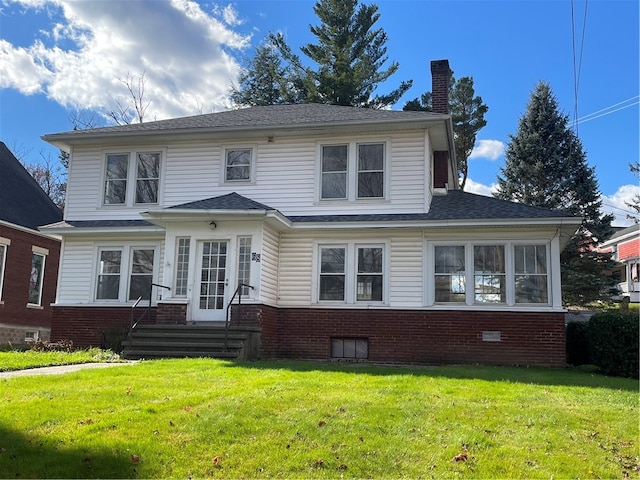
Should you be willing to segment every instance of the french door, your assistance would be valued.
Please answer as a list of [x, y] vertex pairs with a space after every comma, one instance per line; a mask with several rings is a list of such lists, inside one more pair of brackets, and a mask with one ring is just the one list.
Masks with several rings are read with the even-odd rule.
[[229, 268], [227, 264], [228, 240], [207, 240], [198, 243], [198, 253], [196, 269], [196, 282], [197, 288], [194, 300], [194, 319], [200, 321], [224, 321], [226, 312]]

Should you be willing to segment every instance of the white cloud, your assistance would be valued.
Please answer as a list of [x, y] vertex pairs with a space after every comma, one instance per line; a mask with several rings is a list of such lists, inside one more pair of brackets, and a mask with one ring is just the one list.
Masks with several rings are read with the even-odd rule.
[[465, 185], [465, 191], [471, 193], [487, 196], [492, 196], [496, 189], [498, 184], [493, 184], [489, 186], [476, 182], [474, 182], [471, 178], [467, 178]]
[[240, 71], [239, 63], [228, 52], [232, 50], [240, 51], [249, 46], [250, 36], [241, 34], [229, 28], [239, 24], [238, 15], [230, 5], [213, 14], [205, 13], [196, 2], [188, 0], [113, 0], [109, 1], [37, 0], [18, 0], [23, 8], [58, 8], [62, 19], [52, 20], [49, 30], [41, 34], [54, 44], [47, 45], [36, 39], [29, 48], [17, 47], [0, 39], [0, 88], [14, 88], [25, 94], [41, 93], [64, 106], [76, 109], [93, 109], [104, 113], [115, 108], [115, 100], [129, 105], [130, 97], [123, 80], [145, 74], [145, 99], [152, 101], [147, 112], [147, 119], [161, 119], [223, 109], [227, 107], [229, 87]]
[[505, 147], [503, 142], [498, 140], [480, 140], [474, 147], [469, 157], [469, 159], [483, 158], [491, 160], [496, 160], [504, 154]]
[[611, 213], [616, 217], [612, 223], [615, 226], [629, 226], [634, 223], [633, 219], [627, 216], [631, 216], [636, 218], [640, 217], [640, 215], [626, 204], [633, 202], [634, 197], [640, 195], [640, 186], [636, 185], [623, 185], [612, 195], [606, 196], [602, 195], [602, 211], [605, 213]]

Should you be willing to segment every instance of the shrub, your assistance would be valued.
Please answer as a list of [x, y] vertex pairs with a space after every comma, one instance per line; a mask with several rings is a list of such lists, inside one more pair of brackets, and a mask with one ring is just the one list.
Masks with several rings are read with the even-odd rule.
[[567, 363], [574, 366], [577, 366], [591, 363], [590, 350], [588, 336], [588, 322], [571, 322], [567, 324], [566, 333], [566, 349]]
[[639, 321], [637, 314], [629, 313], [604, 312], [594, 315], [588, 323], [588, 339], [592, 361], [605, 375], [620, 376], [635, 378], [639, 378], [639, 352], [640, 348]]

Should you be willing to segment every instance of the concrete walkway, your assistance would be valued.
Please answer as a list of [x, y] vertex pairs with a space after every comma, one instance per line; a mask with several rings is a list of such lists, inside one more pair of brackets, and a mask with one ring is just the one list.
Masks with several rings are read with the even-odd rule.
[[79, 371], [80, 370], [89, 369], [106, 368], [120, 366], [126, 366], [135, 364], [135, 362], [122, 362], [118, 363], [90, 363], [67, 365], [36, 368], [14, 371], [0, 372], [0, 379], [23, 376], [46, 375], [56, 375]]

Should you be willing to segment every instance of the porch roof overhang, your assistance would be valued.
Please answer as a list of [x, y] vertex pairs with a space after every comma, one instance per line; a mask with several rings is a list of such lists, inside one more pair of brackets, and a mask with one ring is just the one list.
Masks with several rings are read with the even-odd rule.
[[208, 209], [186, 209], [174, 208], [142, 212], [140, 215], [149, 223], [164, 228], [170, 223], [192, 222], [231, 221], [249, 221], [262, 220], [277, 228], [291, 228], [291, 222], [277, 210], [252, 210]]
[[114, 235], [144, 233], [146, 234], [153, 233], [164, 235], [165, 229], [144, 220], [97, 220], [75, 221], [67, 220], [39, 227], [39, 230], [47, 234], [53, 234], [66, 236], [107, 235]]

